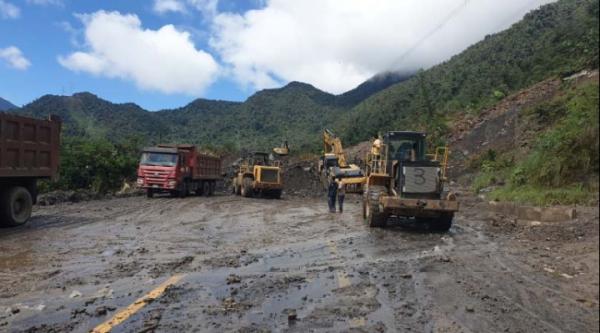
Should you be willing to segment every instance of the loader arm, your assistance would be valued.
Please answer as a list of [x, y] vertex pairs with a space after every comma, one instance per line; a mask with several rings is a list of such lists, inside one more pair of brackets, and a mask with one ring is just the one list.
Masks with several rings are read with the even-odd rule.
[[338, 163], [340, 167], [347, 167], [348, 165], [346, 161], [341, 140], [331, 131], [326, 128], [323, 132], [324, 151], [327, 155], [327, 153], [336, 155], [338, 159]]

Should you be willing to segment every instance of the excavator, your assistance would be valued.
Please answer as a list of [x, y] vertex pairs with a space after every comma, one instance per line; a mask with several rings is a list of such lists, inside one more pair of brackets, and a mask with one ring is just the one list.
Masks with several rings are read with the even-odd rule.
[[323, 185], [327, 187], [331, 176], [338, 178], [346, 185], [347, 192], [354, 193], [362, 193], [364, 184], [366, 180], [362, 171], [359, 166], [347, 163], [342, 144], [341, 139], [335, 135], [330, 129], [324, 129], [323, 133], [324, 153], [320, 158], [318, 168], [319, 176]]

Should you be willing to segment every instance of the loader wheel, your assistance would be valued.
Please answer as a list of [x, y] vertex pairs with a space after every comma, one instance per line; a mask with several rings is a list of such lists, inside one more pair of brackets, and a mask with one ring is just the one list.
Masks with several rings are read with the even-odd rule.
[[17, 226], [25, 224], [30, 217], [31, 216], [33, 200], [29, 191], [25, 187], [15, 186], [5, 190], [0, 197], [0, 224], [7, 226]]
[[445, 213], [440, 216], [440, 217], [436, 219], [432, 219], [430, 226], [431, 231], [442, 232], [446, 232], [451, 228], [454, 215], [453, 213]]
[[271, 193], [271, 197], [275, 199], [280, 199], [282, 194], [282, 190], [275, 190]]
[[243, 178], [242, 182], [241, 191], [241, 195], [244, 197], [251, 197], [252, 195], [253, 190], [252, 189], [252, 179], [250, 178]]
[[368, 190], [365, 196], [364, 211], [365, 220], [369, 227], [374, 228], [381, 228], [386, 226], [388, 217], [384, 212], [380, 212], [379, 203], [379, 197], [387, 193], [385, 187], [379, 186], [371, 186]]

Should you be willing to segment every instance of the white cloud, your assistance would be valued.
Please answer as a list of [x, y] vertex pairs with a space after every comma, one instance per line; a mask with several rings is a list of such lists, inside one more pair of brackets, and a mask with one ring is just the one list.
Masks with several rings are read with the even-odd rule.
[[525, 3], [520, 0], [480, 0], [476, 1], [454, 0], [441, 1], [435, 0], [381, 0], [375, 1], [353, 0], [269, 0], [262, 8], [241, 14], [221, 13], [214, 18], [211, 46], [215, 49], [240, 82], [258, 88], [273, 87], [281, 82], [296, 80], [310, 83], [331, 93], [340, 93], [350, 89], [377, 73], [388, 70], [404, 71], [425, 68], [446, 60], [487, 35], [506, 28], [518, 20], [528, 11], [552, 0], [535, 0]]
[[169, 12], [178, 12], [183, 13], [187, 11], [185, 3], [179, 0], [154, 0], [153, 10], [159, 14], [163, 14]]
[[14, 46], [10, 46], [5, 48], [0, 48], [0, 59], [3, 60], [11, 67], [18, 70], [25, 70], [31, 66], [30, 62], [22, 53], [20, 49]]
[[15, 19], [19, 17], [20, 15], [20, 9], [16, 6], [9, 2], [2, 0], [0, 0], [0, 18], [11, 19]]
[[79, 72], [86, 72], [94, 75], [133, 81], [142, 89], [159, 91], [165, 93], [201, 94], [205, 88], [216, 79], [220, 67], [210, 54], [195, 48], [188, 32], [177, 30], [173, 25], [166, 25], [157, 30], [143, 29], [137, 15], [123, 15], [117, 12], [99, 11], [93, 14], [81, 16], [85, 31], [86, 50], [73, 53], [64, 57], [59, 57], [59, 62], [68, 69]]

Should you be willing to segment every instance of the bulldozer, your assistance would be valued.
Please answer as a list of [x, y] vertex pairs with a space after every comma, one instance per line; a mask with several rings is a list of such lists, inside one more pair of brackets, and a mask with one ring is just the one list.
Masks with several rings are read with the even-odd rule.
[[421, 132], [397, 131], [390, 131], [383, 136], [383, 145], [379, 155], [367, 154], [366, 182], [363, 200], [363, 216], [367, 224], [371, 227], [385, 227], [391, 216], [413, 219], [418, 223], [426, 223], [430, 230], [441, 231], [448, 231], [451, 227], [454, 215], [459, 210], [459, 204], [454, 193], [444, 191], [444, 185], [447, 181], [446, 175], [449, 151], [447, 147], [436, 148], [434, 154], [426, 154], [426, 134]]
[[232, 193], [246, 197], [252, 197], [258, 195], [279, 199], [283, 190], [282, 169], [279, 161], [271, 159], [268, 153], [264, 152], [254, 152], [241, 159], [232, 178]]
[[366, 180], [363, 172], [359, 166], [347, 163], [341, 140], [330, 129], [325, 129], [323, 132], [324, 154], [319, 158], [318, 171], [321, 182], [326, 189], [331, 177], [340, 179], [346, 186], [346, 191], [350, 193], [362, 193], [364, 184]]

